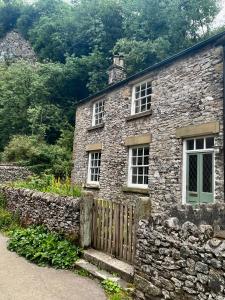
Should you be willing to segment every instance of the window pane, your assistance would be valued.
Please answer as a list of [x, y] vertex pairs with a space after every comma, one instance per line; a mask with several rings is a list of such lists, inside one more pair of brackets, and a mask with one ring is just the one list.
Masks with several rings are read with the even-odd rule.
[[196, 139], [196, 149], [204, 149], [204, 139]]
[[137, 176], [133, 175], [132, 178], [132, 182], [133, 184], [137, 184]]
[[212, 157], [212, 153], [208, 154], [203, 154], [203, 192], [212, 193], [213, 179], [213, 170]]
[[148, 185], [148, 176], [144, 176], [144, 184]]
[[212, 137], [208, 137], [210, 138], [206, 138], [206, 148], [208, 149], [209, 148], [213, 148], [214, 146], [214, 138]]
[[138, 156], [142, 156], [143, 154], [143, 148], [138, 148]]
[[190, 155], [189, 158], [189, 179], [188, 177], [189, 185], [188, 190], [190, 191], [197, 192], [197, 172], [198, 168], [197, 161], [197, 155]]
[[143, 184], [143, 176], [139, 176], [138, 179], [138, 184]]
[[187, 150], [194, 150], [194, 140], [188, 140], [187, 143]]

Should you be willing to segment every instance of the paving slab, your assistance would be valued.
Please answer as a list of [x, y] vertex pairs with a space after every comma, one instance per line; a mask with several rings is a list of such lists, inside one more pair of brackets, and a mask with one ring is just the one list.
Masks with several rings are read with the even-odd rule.
[[7, 243], [7, 238], [1, 235], [0, 236], [0, 300], [77, 300], [106, 300], [105, 294], [100, 285], [96, 282], [88, 278], [81, 277], [69, 271], [60, 270], [56, 270], [52, 268], [43, 267], [39, 267], [25, 260], [24, 258], [20, 257], [15, 253], [8, 251], [6, 247]]

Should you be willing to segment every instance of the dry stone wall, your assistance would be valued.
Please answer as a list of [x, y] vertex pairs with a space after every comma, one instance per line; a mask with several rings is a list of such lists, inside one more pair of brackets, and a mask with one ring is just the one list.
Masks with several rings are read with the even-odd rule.
[[32, 174], [29, 170], [24, 167], [17, 166], [13, 165], [0, 164], [0, 183], [8, 182], [13, 181], [25, 179], [29, 176], [33, 175]]
[[140, 221], [137, 235], [137, 251], [135, 265], [135, 284], [137, 288], [136, 295], [136, 299], [141, 300], [156, 300], [163, 299], [186, 300], [225, 300], [225, 232], [222, 230], [225, 229], [225, 204], [218, 204], [194, 209], [191, 207], [176, 208], [172, 210], [170, 216], [166, 215], [154, 216], [148, 221]]
[[[144, 78], [152, 81], [152, 114], [138, 119], [129, 119], [131, 112], [132, 88], [134, 83], [130, 82], [101, 96], [105, 99], [105, 123], [103, 128], [91, 128], [93, 102], [97, 99], [79, 104], [76, 115], [76, 130], [74, 148], [74, 167], [72, 177], [73, 182], [85, 185], [87, 181], [88, 165], [88, 154], [85, 149], [88, 144], [102, 143], [100, 189], [95, 191], [96, 197], [110, 200], [117, 198], [122, 201], [135, 201], [141, 195], [124, 191], [123, 187], [127, 187], [128, 175], [128, 148], [125, 144], [126, 137], [151, 133], [152, 139], [150, 146], [149, 185], [149, 195], [152, 202], [152, 206], [155, 211], [164, 211], [173, 204], [181, 202], [182, 194], [183, 139], [176, 137], [176, 129], [184, 126], [204, 124], [210, 122], [217, 121], [221, 124], [220, 133], [215, 136], [215, 144], [221, 146], [223, 139], [222, 125], [223, 121], [223, 76], [222, 47], [215, 47], [212, 45], [174, 61], [170, 64], [152, 72]], [[218, 153], [215, 158], [215, 202], [223, 202], [223, 153]], [[140, 78], [140, 82], [144, 79]]]
[[19, 215], [21, 222], [25, 225], [39, 225], [43, 224], [50, 230], [59, 232], [68, 235], [75, 240], [78, 240], [79, 236], [80, 226], [80, 204], [81, 198], [63, 197], [58, 195], [45, 193], [24, 189], [19, 189], [8, 187], [2, 187], [1, 190], [6, 199], [7, 209]]

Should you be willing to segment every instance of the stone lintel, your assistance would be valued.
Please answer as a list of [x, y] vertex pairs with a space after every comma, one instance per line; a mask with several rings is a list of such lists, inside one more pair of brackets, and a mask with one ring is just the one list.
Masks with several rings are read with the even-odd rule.
[[138, 145], [147, 144], [151, 143], [152, 139], [152, 135], [150, 134], [143, 134], [145, 135], [131, 136], [126, 138], [125, 141], [125, 146], [131, 146]]
[[220, 129], [220, 127], [219, 122], [215, 121], [216, 122], [212, 122], [198, 125], [193, 125], [180, 128], [177, 128], [176, 131], [176, 137], [179, 138], [184, 138], [201, 136], [206, 135], [214, 134], [219, 133]]
[[86, 150], [87, 152], [92, 151], [97, 151], [102, 150], [102, 143], [95, 143], [97, 144], [92, 144], [86, 145]]
[[140, 188], [130, 187], [124, 186], [123, 188], [122, 186], [122, 191], [124, 192], [131, 193], [146, 194], [148, 195], [149, 193], [149, 189]]

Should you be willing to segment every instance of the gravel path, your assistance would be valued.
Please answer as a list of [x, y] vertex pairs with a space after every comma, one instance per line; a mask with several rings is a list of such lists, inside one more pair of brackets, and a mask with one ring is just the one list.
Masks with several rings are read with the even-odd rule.
[[88, 278], [81, 277], [69, 271], [56, 270], [51, 268], [42, 268], [28, 262], [24, 259], [11, 252], [6, 249], [7, 238], [1, 235], [0, 236], [0, 300], [106, 300], [105, 294], [98, 283]]

